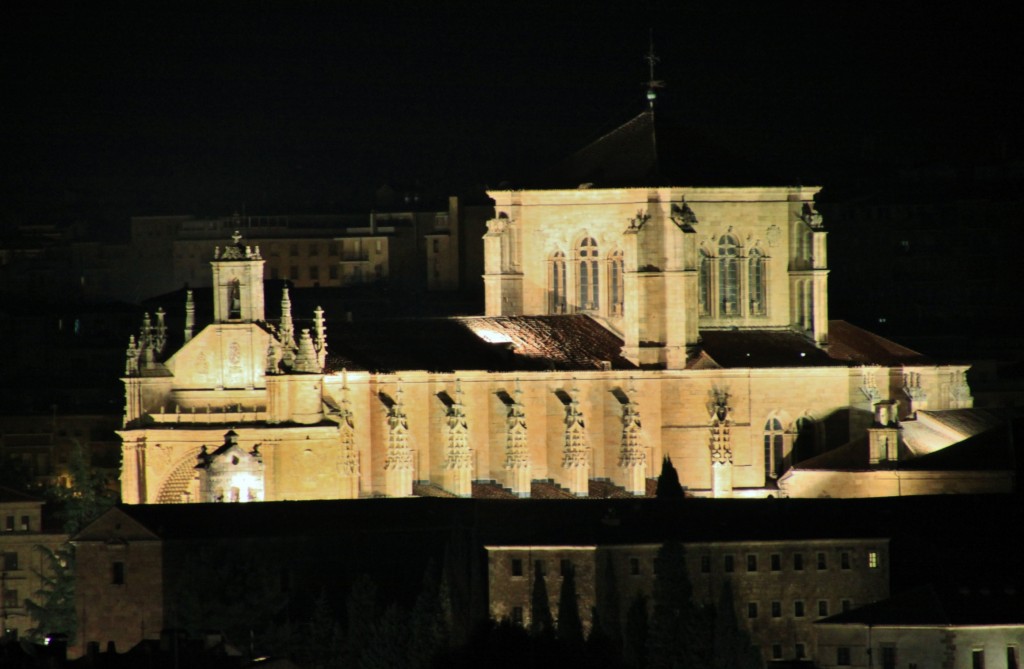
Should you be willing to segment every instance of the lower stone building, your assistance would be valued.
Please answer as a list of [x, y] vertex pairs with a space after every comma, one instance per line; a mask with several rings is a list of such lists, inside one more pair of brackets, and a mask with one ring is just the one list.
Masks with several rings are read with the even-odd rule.
[[[776, 540], [685, 543], [684, 548], [695, 600], [702, 605], [721, 605], [723, 585], [728, 581], [735, 616], [766, 660], [813, 659], [814, 622], [861, 604], [885, 599], [889, 594], [888, 540], [883, 538]], [[585, 546], [487, 546], [491, 616], [530, 627], [536, 581], [544, 578], [551, 614], [556, 624], [562, 582], [569, 570], [573, 572], [579, 608], [585, 632], [589, 632], [595, 612], [606, 620], [609, 608], [620, 616], [616, 624], [625, 629], [628, 608], [639, 597], [650, 606], [655, 576], [655, 560], [661, 544]]]
[[1021, 669], [1021, 651], [1024, 646], [1024, 596], [1015, 584], [998, 586], [939, 588], [926, 586], [907, 591], [888, 599], [821, 620], [816, 623], [816, 662], [823, 669], [831, 669], [840, 667], [894, 669], [898, 667], [942, 667], [946, 669]]

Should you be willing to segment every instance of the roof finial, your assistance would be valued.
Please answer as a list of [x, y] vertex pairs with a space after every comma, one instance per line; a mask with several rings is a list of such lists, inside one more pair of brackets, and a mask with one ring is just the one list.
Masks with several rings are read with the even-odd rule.
[[646, 83], [647, 87], [647, 91], [646, 96], [651, 110], [653, 111], [655, 100], [657, 96], [656, 89], [665, 87], [664, 81], [655, 79], [655, 75], [654, 71], [655, 65], [661, 60], [654, 54], [653, 37], [653, 27], [649, 34], [649, 48], [648, 52], [645, 56], [649, 66], [649, 78]]

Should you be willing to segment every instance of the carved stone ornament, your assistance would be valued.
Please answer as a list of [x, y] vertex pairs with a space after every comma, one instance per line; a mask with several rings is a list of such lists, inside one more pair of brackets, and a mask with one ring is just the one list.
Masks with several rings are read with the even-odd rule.
[[693, 228], [698, 222], [696, 215], [689, 206], [687, 202], [683, 198], [682, 202], [671, 204], [671, 218], [676, 225], [682, 229]]

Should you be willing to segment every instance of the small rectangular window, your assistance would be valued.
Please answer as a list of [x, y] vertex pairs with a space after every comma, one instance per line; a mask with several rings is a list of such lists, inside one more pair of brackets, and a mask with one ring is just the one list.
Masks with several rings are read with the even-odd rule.
[[20, 608], [21, 604], [18, 590], [5, 588], [2, 593], [2, 604], [4, 609], [7, 610]]
[[337, 245], [333, 243], [328, 245], [328, 256], [338, 256], [339, 251]]
[[573, 569], [572, 563], [570, 559], [563, 558], [560, 562], [560, 574], [563, 578], [567, 576]]
[[3, 555], [3, 571], [15, 571], [19, 570], [19, 556], [17, 552], [5, 552]]
[[1019, 647], [1015, 646], [1007, 646], [1006, 653], [1007, 669], [1020, 669]]
[[794, 617], [799, 618], [804, 617], [805, 613], [805, 608], [803, 600], [795, 600], [794, 603]]
[[820, 617], [824, 617], [828, 616], [829, 605], [827, 600], [818, 600], [818, 614]]
[[846, 612], [852, 609], [852, 601], [848, 599], [842, 599], [841, 602], [841, 611]]
[[751, 554], [747, 556], [747, 572], [757, 572], [757, 555]]
[[30, 530], [30, 517], [25, 515], [21, 516], [21, 523], [20, 527], [21, 531], [26, 532]]
[[846, 570], [851, 569], [851, 557], [849, 552], [844, 551], [840, 555], [840, 563], [841, 569]]
[[511, 622], [518, 626], [523, 626], [523, 607], [517, 607], [512, 608]]
[[869, 551], [868, 556], [868, 567], [872, 569], [878, 568], [879, 563], [878, 558], [878, 551]]
[[881, 646], [881, 659], [882, 669], [896, 669], [896, 648], [893, 646]]
[[782, 613], [781, 601], [771, 601], [771, 615], [773, 618], [777, 618], [781, 617]]
[[436, 254], [440, 252], [440, 243], [438, 239], [433, 239], [432, 242], [432, 250], [434, 254]]
[[319, 266], [310, 266], [309, 269], [309, 278], [312, 280], [319, 280]]
[[972, 669], [985, 669], [985, 654], [984, 649], [972, 649]]
[[794, 571], [802, 571], [804, 568], [804, 557], [802, 553], [797, 553], [793, 555], [793, 567]]
[[836, 652], [836, 664], [839, 666], [849, 666], [851, 663], [850, 647], [837, 647]]
[[795, 646], [795, 655], [796, 659], [800, 660], [805, 659], [806, 655], [806, 649], [805, 644], [801, 643], [797, 643]]
[[772, 554], [770, 557], [771, 571], [781, 571], [781, 554]]
[[539, 577], [546, 576], [547, 573], [546, 564], [543, 560], [534, 560], [534, 571], [535, 575]]
[[700, 565], [701, 573], [710, 573], [711, 569], [711, 560], [710, 556], [706, 555], [702, 555], [700, 561]]
[[294, 265], [290, 267], [290, 271], [289, 275], [291, 280], [298, 280], [299, 276], [299, 267]]
[[637, 576], [641, 574], [640, 562], [639, 558], [635, 557], [631, 557], [629, 560], [629, 565], [630, 575]]
[[329, 268], [329, 278], [332, 280], [338, 280], [338, 267], [335, 265], [331, 265]]
[[15, 516], [6, 516], [6, 523], [5, 527], [6, 531], [13, 532], [15, 528]]
[[317, 244], [311, 243], [308, 246], [308, 256], [317, 256], [319, 252], [319, 248]]
[[771, 648], [771, 654], [773, 660], [782, 660], [782, 644], [773, 644]]
[[724, 571], [727, 573], [733, 573], [735, 568], [733, 555], [725, 555], [723, 563]]
[[522, 559], [518, 558], [511, 558], [511, 573], [513, 577], [523, 577], [523, 563]]
[[747, 618], [753, 619], [758, 617], [758, 604], [755, 602], [749, 602], [747, 608]]
[[111, 583], [115, 585], [123, 585], [125, 582], [125, 563], [121, 561], [116, 561], [112, 563], [111, 578]]
[[817, 552], [817, 570], [827, 570], [827, 558], [826, 553], [822, 552]]

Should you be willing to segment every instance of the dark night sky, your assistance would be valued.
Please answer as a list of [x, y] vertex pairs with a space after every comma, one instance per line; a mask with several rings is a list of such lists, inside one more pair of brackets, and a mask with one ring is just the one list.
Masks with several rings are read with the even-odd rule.
[[525, 3], [340, 2], [156, 3], [17, 3], [5, 9], [2, 31], [2, 219], [8, 222], [82, 218], [95, 221], [133, 214], [305, 211], [352, 208], [366, 189], [385, 182], [443, 193], [502, 182], [545, 166], [642, 111], [648, 29], [653, 26], [659, 78], [668, 81], [658, 106], [726, 145], [808, 166], [804, 181], [826, 181], [866, 166], [1019, 158], [1020, 66], [1011, 11], [978, 4], [954, 13], [916, 2], [721, 2], [619, 3], [615, 11], [582, 1], [542, 10]]

